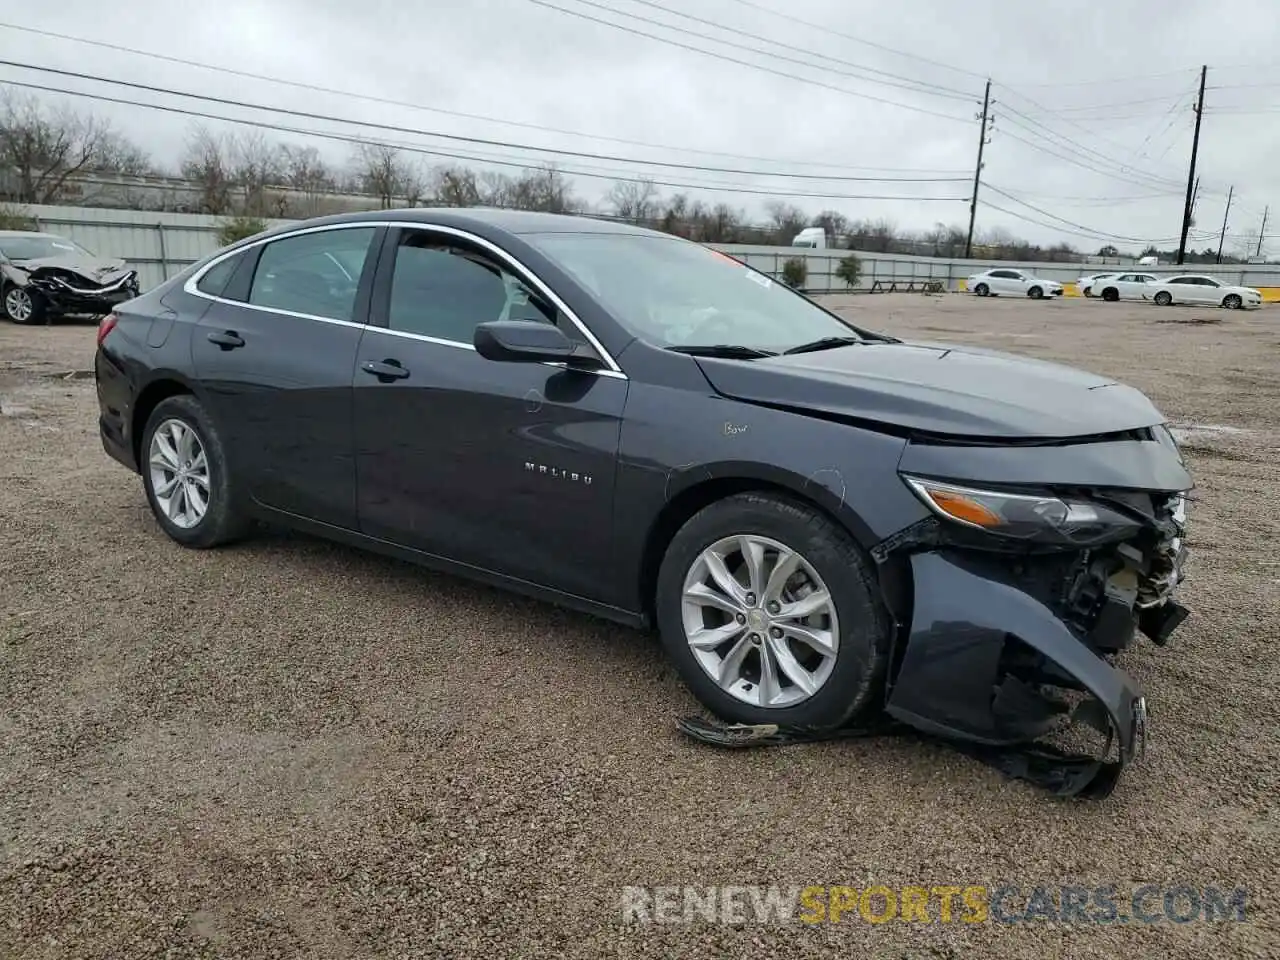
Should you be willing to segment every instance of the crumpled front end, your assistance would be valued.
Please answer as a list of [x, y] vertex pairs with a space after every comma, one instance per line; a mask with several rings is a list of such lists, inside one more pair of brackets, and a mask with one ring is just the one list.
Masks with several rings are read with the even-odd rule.
[[[1082, 450], [1080, 473], [1064, 475], [1069, 485], [996, 488], [976, 482], [924, 481], [919, 490], [933, 515], [872, 551], [890, 581], [900, 585], [890, 602], [900, 622], [885, 701], [888, 714], [925, 732], [993, 747], [1057, 740], [1088, 741], [1113, 778], [1141, 752], [1146, 733], [1146, 701], [1136, 682], [1112, 663], [1141, 634], [1162, 647], [1188, 613], [1173, 597], [1183, 577], [1186, 492], [1192, 485], [1179, 457], [1168, 463], [1171, 441], [1152, 434], [1131, 456], [1165, 458], [1134, 478], [1147, 481], [1159, 476], [1163, 490], [1087, 486], [1078, 482], [1088, 473], [1089, 454]], [[1062, 465], [1070, 450], [1059, 445], [1046, 460]], [[1017, 453], [1035, 458], [1034, 446]]]
[[140, 285], [137, 271], [126, 267], [120, 268], [82, 271], [63, 266], [28, 266], [12, 263], [4, 265], [5, 279], [16, 286], [23, 287], [36, 294], [55, 312], [65, 314], [106, 314], [120, 304], [140, 295]]

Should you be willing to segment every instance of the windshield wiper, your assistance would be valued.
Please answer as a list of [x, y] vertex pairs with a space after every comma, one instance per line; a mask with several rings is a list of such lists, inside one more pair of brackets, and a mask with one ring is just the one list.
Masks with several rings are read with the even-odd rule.
[[828, 336], [793, 347], [783, 351], [784, 355], [798, 354], [812, 352], [865, 343], [866, 341], [860, 338], [845, 336]]
[[698, 356], [733, 359], [754, 359], [777, 356], [775, 352], [747, 346], [728, 344], [716, 344], [714, 345], [678, 345], [666, 347], [669, 351]]

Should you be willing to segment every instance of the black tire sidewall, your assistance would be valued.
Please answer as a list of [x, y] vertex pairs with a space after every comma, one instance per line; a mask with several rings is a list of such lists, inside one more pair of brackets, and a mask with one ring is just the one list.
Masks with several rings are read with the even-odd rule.
[[1109, 288], [1103, 291], [1103, 299], [1109, 302], [1114, 302], [1119, 300], [1119, 296], [1118, 291], [1113, 288]]
[[[656, 601], [657, 620], [664, 647], [690, 690], [709, 711], [727, 722], [793, 724], [831, 728], [880, 705], [877, 699], [887, 659], [891, 630], [872, 565], [851, 537], [827, 517], [804, 504], [769, 494], [739, 494], [708, 506], [686, 523], [671, 541], [659, 571]], [[771, 538], [799, 551], [822, 578], [833, 597], [840, 626], [839, 649], [831, 677], [815, 695], [793, 707], [770, 709], [751, 706], [723, 692], [698, 663], [686, 640], [681, 610], [684, 577], [702, 550], [719, 539], [737, 534], [753, 534]]]
[[1028, 290], [1028, 296], [1033, 299], [1039, 299], [1043, 297], [1043, 289], [1038, 286], [1034, 286]]
[[1165, 306], [1172, 304], [1172, 296], [1166, 292], [1163, 291], [1156, 294], [1153, 301], [1158, 305]]
[[[149, 415], [141, 438], [139, 464], [149, 505], [162, 530], [173, 540], [185, 546], [197, 548], [207, 548], [232, 540], [241, 532], [242, 524], [236, 502], [224, 446], [218, 431], [199, 400], [190, 395], [177, 395], [161, 401]], [[209, 469], [210, 501], [206, 515], [192, 528], [180, 528], [166, 517], [156, 501], [149, 464], [149, 450], [154, 433], [162, 423], [171, 419], [180, 420], [195, 432], [205, 453]]]
[[977, 296], [984, 297], [988, 295], [989, 289], [986, 284], [981, 283], [976, 286], [974, 291]]

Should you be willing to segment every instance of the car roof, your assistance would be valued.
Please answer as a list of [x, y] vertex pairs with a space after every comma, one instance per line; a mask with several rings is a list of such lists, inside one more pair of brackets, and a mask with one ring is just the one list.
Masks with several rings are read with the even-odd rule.
[[467, 228], [490, 228], [513, 234], [568, 233], [620, 234], [678, 239], [669, 234], [632, 225], [591, 216], [547, 213], [534, 211], [476, 207], [456, 208], [415, 207], [398, 209], [362, 211], [315, 218], [282, 226], [278, 231], [355, 222], [391, 220]]

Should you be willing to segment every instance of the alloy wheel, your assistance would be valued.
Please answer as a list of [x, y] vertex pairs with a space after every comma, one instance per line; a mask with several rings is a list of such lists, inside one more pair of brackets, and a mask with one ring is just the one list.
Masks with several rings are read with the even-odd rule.
[[793, 707], [815, 695], [830, 677], [837, 659], [840, 632], [834, 599], [816, 570], [797, 552], [776, 540], [752, 534], [719, 539], [701, 552], [685, 575], [682, 598], [682, 616], [685, 637], [699, 665], [725, 693], [758, 708]]
[[153, 433], [149, 453], [150, 480], [155, 499], [165, 517], [176, 526], [183, 529], [191, 529], [201, 522], [209, 509], [210, 485], [208, 459], [201, 439], [190, 424], [176, 418], [163, 421]]
[[5, 297], [5, 309], [8, 316], [17, 323], [25, 323], [30, 320], [34, 310], [34, 306], [30, 294], [21, 288], [14, 287], [8, 291]]
[[1224, 301], [1223, 306], [1229, 309], [1239, 309], [1242, 305], [1242, 299], [1237, 295], [1232, 294], [1226, 297]]

